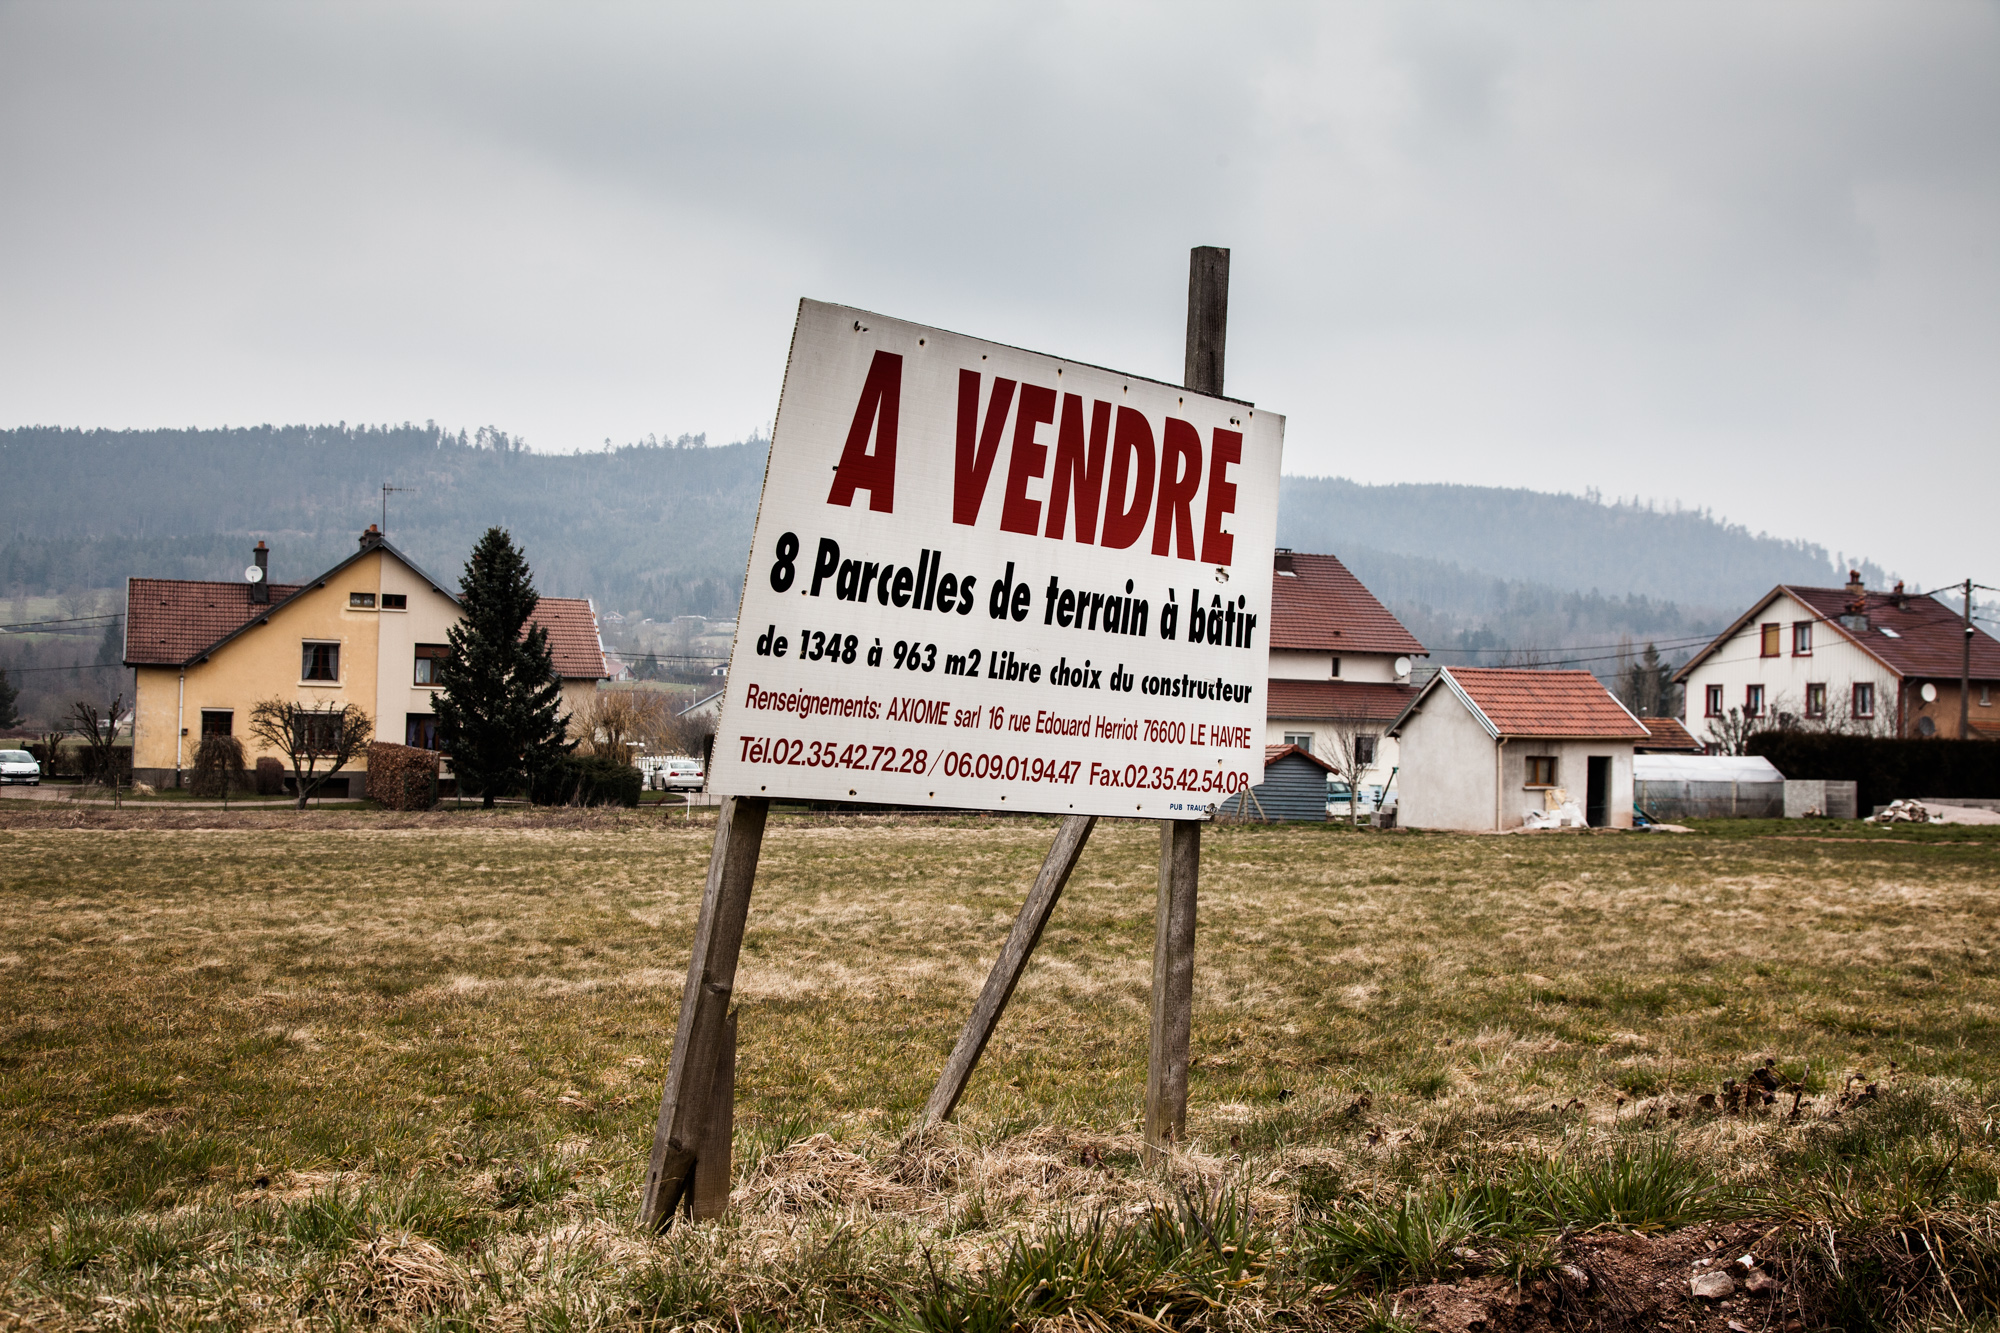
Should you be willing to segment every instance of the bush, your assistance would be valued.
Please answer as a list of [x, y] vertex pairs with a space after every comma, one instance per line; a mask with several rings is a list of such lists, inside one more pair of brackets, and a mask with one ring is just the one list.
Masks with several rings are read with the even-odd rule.
[[233, 736], [211, 735], [203, 738], [196, 751], [193, 769], [188, 782], [190, 793], [197, 797], [213, 799], [225, 796], [232, 789], [240, 790], [247, 786], [243, 751], [240, 742]]
[[255, 791], [261, 796], [275, 796], [285, 794], [286, 771], [283, 763], [274, 757], [266, 756], [256, 760], [254, 772]]
[[638, 768], [604, 757], [570, 755], [535, 777], [530, 790], [530, 800], [539, 805], [577, 805], [586, 806], [616, 804], [635, 808], [639, 802], [642, 778]]
[[435, 751], [389, 743], [374, 742], [367, 747], [366, 795], [388, 810], [427, 810], [436, 804], [438, 798], [440, 757]]
[[1981, 740], [1903, 739], [1773, 730], [1752, 736], [1747, 743], [1748, 752], [1768, 758], [1788, 780], [1855, 780], [1860, 814], [1897, 799], [1935, 797], [2000, 798], [2000, 744]]

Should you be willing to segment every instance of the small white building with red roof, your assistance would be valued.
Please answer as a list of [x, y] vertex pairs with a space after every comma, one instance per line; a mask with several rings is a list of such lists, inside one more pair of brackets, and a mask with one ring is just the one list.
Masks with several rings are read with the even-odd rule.
[[1399, 740], [1401, 761], [1399, 823], [1409, 827], [1476, 831], [1520, 828], [1529, 817], [1574, 801], [1593, 827], [1631, 827], [1634, 751], [1649, 740], [1649, 729], [1588, 671], [1451, 667], [1443, 668], [1422, 687], [1388, 731]]

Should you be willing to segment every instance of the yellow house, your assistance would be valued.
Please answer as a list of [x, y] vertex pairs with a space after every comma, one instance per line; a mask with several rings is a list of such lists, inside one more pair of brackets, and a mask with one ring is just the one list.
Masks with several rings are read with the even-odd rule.
[[[178, 785], [204, 734], [235, 735], [252, 764], [264, 752], [248, 731], [249, 713], [257, 701], [278, 696], [311, 705], [356, 703], [374, 719], [376, 740], [437, 749], [433, 664], [446, 651], [448, 630], [460, 617], [459, 603], [449, 591], [369, 526], [353, 556], [301, 585], [268, 582], [268, 549], [258, 541], [245, 582], [130, 578], [124, 662], [136, 672], [133, 748], [134, 777], [157, 785]], [[563, 690], [565, 712], [575, 712], [608, 676], [593, 609], [588, 599], [542, 597], [531, 622], [545, 627]], [[365, 756], [343, 772], [365, 773]]]

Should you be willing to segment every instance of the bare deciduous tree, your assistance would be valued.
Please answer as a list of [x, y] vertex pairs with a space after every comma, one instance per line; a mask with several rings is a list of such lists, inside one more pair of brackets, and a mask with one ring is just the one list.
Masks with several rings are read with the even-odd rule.
[[1707, 738], [1722, 755], [1745, 755], [1747, 743], [1751, 736], [1772, 728], [1768, 717], [1750, 713], [1732, 706], [1723, 715], [1709, 719], [1706, 731]]
[[1331, 713], [1325, 716], [1325, 726], [1316, 728], [1315, 735], [1325, 737], [1323, 752], [1318, 757], [1332, 768], [1334, 775], [1347, 783], [1350, 823], [1358, 825], [1360, 780], [1375, 765], [1376, 753], [1385, 719], [1373, 715], [1360, 707], [1338, 703]]
[[[299, 810], [306, 808], [308, 799], [357, 755], [364, 751], [373, 733], [373, 723], [366, 712], [355, 704], [308, 705], [275, 698], [255, 703], [249, 719], [250, 733], [291, 760]], [[331, 764], [323, 773], [317, 770], [322, 761]]]
[[73, 702], [68, 718], [72, 730], [84, 740], [86, 746], [85, 781], [95, 781], [116, 788], [116, 774], [113, 762], [113, 751], [119, 719], [123, 712], [123, 698], [120, 694], [113, 700], [108, 709], [101, 713], [95, 706], [85, 701]]

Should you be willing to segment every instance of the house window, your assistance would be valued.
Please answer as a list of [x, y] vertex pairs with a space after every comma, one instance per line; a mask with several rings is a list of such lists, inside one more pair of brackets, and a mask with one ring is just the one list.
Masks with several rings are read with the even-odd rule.
[[1374, 766], [1377, 759], [1377, 747], [1378, 737], [1372, 734], [1362, 734], [1355, 737], [1355, 761], [1357, 768], [1364, 769]]
[[1761, 716], [1764, 710], [1765, 688], [1762, 684], [1746, 685], [1744, 709], [1745, 715], [1751, 717]]
[[1860, 682], [1853, 685], [1852, 698], [1852, 715], [1857, 718], [1873, 718], [1875, 711], [1875, 690], [1873, 682]]
[[1991, 707], [1990, 685], [1982, 684], [1979, 701], [1981, 707]]
[[376, 603], [376, 594], [369, 592], [349, 592], [349, 607], [355, 609], [375, 609]]
[[425, 713], [406, 714], [406, 746], [431, 750], [440, 750], [438, 739], [438, 722], [435, 714]]
[[308, 681], [338, 681], [340, 644], [333, 642], [320, 642], [306, 641], [302, 647], [302, 660], [301, 679]]
[[1557, 782], [1557, 758], [1553, 756], [1526, 756], [1526, 787], [1553, 787]]
[[233, 710], [223, 709], [202, 709], [201, 714], [201, 736], [205, 738], [212, 736], [231, 736], [233, 731]]
[[1812, 639], [1813, 621], [1801, 621], [1793, 623], [1793, 656], [1810, 656], [1812, 652]]
[[1313, 733], [1304, 733], [1292, 732], [1284, 734], [1283, 743], [1287, 745], [1295, 746], [1309, 754], [1313, 751]]
[[407, 610], [407, 594], [384, 593], [381, 598], [382, 609]]
[[1339, 656], [1334, 656], [1331, 660], [1330, 678], [1339, 678], [1341, 674], [1341, 664]]
[[1724, 705], [1724, 687], [1720, 685], [1708, 685], [1705, 691], [1705, 717], [1719, 717], [1723, 715]]
[[1808, 719], [1825, 719], [1827, 712], [1827, 686], [1823, 683], [1808, 683], [1805, 688], [1804, 714]]
[[296, 745], [300, 750], [320, 754], [331, 754], [337, 747], [340, 731], [341, 713], [335, 712], [302, 711], [294, 715], [294, 732]]
[[1761, 624], [1761, 657], [1775, 657], [1780, 656], [1781, 626], [1778, 622]]
[[450, 646], [445, 644], [418, 644], [415, 648], [414, 684], [430, 686], [440, 684], [439, 670], [444, 660], [450, 656]]

